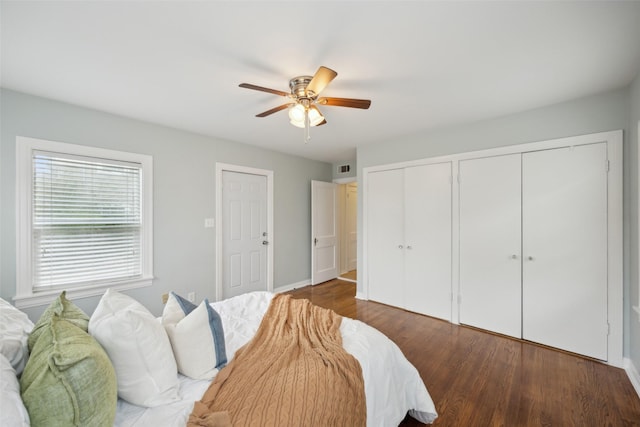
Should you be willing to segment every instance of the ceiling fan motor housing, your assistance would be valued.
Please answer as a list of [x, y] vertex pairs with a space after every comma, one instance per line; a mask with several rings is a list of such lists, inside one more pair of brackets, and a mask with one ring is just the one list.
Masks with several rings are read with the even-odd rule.
[[307, 92], [307, 87], [312, 79], [312, 76], [298, 76], [290, 80], [289, 84], [292, 94], [296, 99], [301, 100], [306, 98], [310, 100], [314, 100], [317, 95], [312, 92]]

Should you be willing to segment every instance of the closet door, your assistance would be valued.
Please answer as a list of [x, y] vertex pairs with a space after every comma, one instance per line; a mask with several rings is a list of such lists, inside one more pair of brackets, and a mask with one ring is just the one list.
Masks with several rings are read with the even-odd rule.
[[602, 143], [527, 153], [523, 155], [523, 338], [603, 360], [607, 359], [607, 153], [606, 144]]
[[404, 300], [403, 293], [404, 237], [404, 173], [402, 169], [383, 171], [368, 173], [367, 201], [368, 271], [369, 299], [394, 306], [402, 307]]
[[459, 161], [460, 181], [459, 193], [460, 218], [460, 322], [469, 325], [520, 338], [521, 332], [521, 154]]
[[404, 232], [405, 252], [405, 300], [404, 307], [408, 310], [444, 319], [451, 321], [451, 163], [442, 163], [405, 168], [405, 228]]

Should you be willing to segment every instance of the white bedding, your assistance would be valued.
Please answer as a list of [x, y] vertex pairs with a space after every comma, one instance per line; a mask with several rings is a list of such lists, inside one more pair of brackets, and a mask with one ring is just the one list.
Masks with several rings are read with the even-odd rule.
[[[396, 345], [384, 335], [375, 329], [357, 320], [343, 318], [341, 329], [344, 348], [359, 361], [363, 371], [367, 410], [367, 426], [387, 426], [398, 425], [408, 411], [415, 419], [430, 424], [437, 416], [434, 404], [414, 365], [410, 364]], [[115, 426], [152, 426], [157, 427], [168, 426], [184, 426], [193, 407], [193, 402], [200, 399], [210, 384], [208, 380], [194, 380], [180, 375], [180, 395], [182, 400], [172, 404], [153, 408], [146, 408], [133, 405], [122, 400], [118, 401]], [[257, 330], [261, 320], [268, 307], [273, 294], [265, 292], [256, 292], [239, 296], [211, 304], [222, 318], [228, 360], [232, 359], [236, 351], [250, 340]]]

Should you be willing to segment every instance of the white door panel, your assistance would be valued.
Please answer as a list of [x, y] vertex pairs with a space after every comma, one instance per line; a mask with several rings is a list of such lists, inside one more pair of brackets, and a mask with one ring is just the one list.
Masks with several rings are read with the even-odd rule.
[[521, 154], [510, 155], [460, 161], [459, 165], [460, 177], [460, 221], [460, 291], [461, 295], [460, 316], [461, 323], [520, 338], [521, 336]]
[[367, 245], [368, 261], [368, 295], [371, 300], [395, 306], [402, 307], [405, 299], [402, 292], [403, 282], [404, 244], [403, 240], [404, 230], [404, 181], [402, 168], [377, 172], [368, 173], [367, 202], [367, 215], [368, 241]]
[[252, 291], [267, 290], [267, 247], [262, 242], [267, 238], [262, 234], [267, 232], [267, 178], [263, 176], [229, 171], [222, 171], [223, 188], [222, 200], [223, 266], [223, 297], [227, 298]]
[[527, 153], [523, 155], [523, 338], [603, 360], [607, 360], [607, 198], [606, 143]]
[[451, 320], [451, 163], [442, 163], [406, 168], [404, 177], [405, 187], [405, 239], [405, 301], [404, 308], [420, 313], [448, 320]]
[[314, 285], [338, 277], [338, 265], [337, 248], [338, 240], [337, 221], [336, 217], [337, 211], [336, 205], [337, 199], [337, 184], [318, 181], [312, 181], [312, 272], [312, 284]]

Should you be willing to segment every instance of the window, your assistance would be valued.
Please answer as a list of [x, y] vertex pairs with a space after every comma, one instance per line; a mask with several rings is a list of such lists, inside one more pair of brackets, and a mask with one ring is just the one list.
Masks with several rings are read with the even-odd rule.
[[22, 307], [46, 303], [64, 289], [70, 297], [99, 295], [108, 287], [127, 289], [151, 284], [152, 270], [151, 156], [142, 155], [19, 137], [17, 141], [18, 233], [18, 260], [16, 305]]

